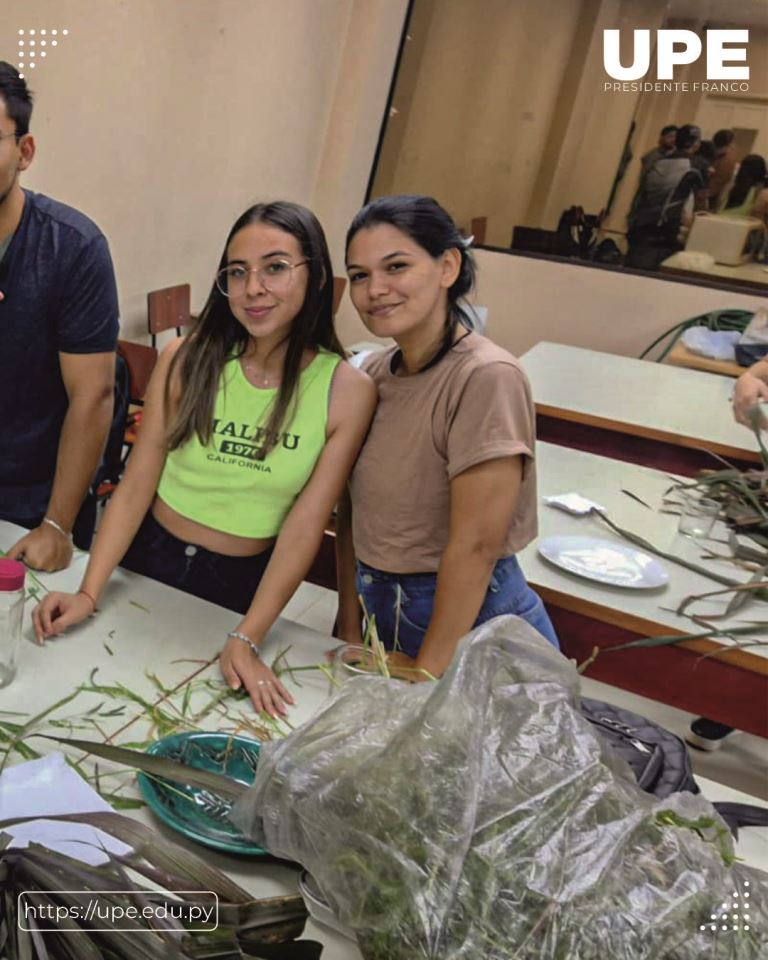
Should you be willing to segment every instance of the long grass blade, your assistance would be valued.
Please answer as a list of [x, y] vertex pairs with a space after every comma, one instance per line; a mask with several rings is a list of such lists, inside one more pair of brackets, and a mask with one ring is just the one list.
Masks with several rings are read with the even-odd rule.
[[703, 576], [729, 587], [739, 586], [739, 582], [677, 556], [662, 550], [644, 538], [619, 526], [600, 511], [591, 510], [591, 514], [607, 524], [612, 529], [622, 537], [640, 547]]
[[14, 748], [18, 749], [18, 745], [24, 737], [29, 735], [36, 725], [56, 710], [72, 701], [80, 694], [79, 688], [56, 702], [34, 716], [28, 721], [23, 726], [9, 747], [0, 765], [0, 773], [2, 773], [12, 749]]
[[44, 734], [36, 734], [38, 736], [100, 757], [121, 764], [179, 783], [211, 791], [226, 799], [235, 800], [244, 794], [248, 789], [245, 785], [225, 776], [196, 768], [182, 762], [147, 754], [108, 744], [72, 738], [65, 738]]
[[[93, 812], [93, 813], [47, 816], [48, 820], [86, 824], [101, 830], [129, 846], [137, 857], [142, 857], [156, 869], [181, 879], [185, 885], [200, 883], [201, 889], [213, 891], [223, 900], [236, 903], [251, 902], [252, 896], [197, 854], [172, 842], [138, 821], [120, 814], [109, 812]], [[0, 821], [0, 830], [5, 827], [39, 818], [35, 816]]]

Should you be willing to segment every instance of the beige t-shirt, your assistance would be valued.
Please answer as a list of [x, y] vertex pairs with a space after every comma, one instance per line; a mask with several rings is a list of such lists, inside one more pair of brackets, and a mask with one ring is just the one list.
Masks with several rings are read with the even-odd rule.
[[468, 468], [491, 459], [514, 455], [524, 455], [523, 479], [515, 511], [501, 556], [517, 553], [536, 536], [535, 421], [529, 383], [517, 359], [481, 335], [472, 332], [454, 346], [434, 367], [416, 375], [403, 377], [392, 374], [389, 366], [396, 348], [376, 353], [363, 364], [378, 386], [379, 402], [370, 431], [353, 472], [350, 483], [353, 512], [353, 536], [356, 556], [370, 566], [392, 573], [436, 572], [449, 535], [450, 481]]

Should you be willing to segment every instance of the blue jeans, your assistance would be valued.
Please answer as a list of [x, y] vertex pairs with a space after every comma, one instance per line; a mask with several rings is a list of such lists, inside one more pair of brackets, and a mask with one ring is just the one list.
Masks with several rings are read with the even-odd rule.
[[[379, 637], [387, 649], [400, 649], [413, 658], [417, 655], [431, 617], [436, 589], [436, 574], [393, 574], [380, 571], [358, 560], [357, 569], [357, 588], [369, 615], [374, 616]], [[514, 555], [499, 560], [494, 567], [487, 592], [474, 627], [502, 614], [514, 614], [525, 620], [556, 648], [560, 649], [558, 639], [541, 599], [528, 585]]]
[[249, 607], [273, 551], [272, 547], [256, 555], [243, 557], [221, 555], [197, 545], [187, 543], [175, 537], [160, 524], [149, 511], [146, 515], [132, 543], [120, 564], [123, 568], [143, 575], [239, 613], [245, 613]]

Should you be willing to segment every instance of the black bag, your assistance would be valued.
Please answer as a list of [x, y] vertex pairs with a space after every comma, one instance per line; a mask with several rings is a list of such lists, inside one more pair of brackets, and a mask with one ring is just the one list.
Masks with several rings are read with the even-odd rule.
[[97, 490], [99, 485], [107, 481], [118, 484], [123, 471], [123, 444], [130, 399], [130, 379], [127, 365], [123, 357], [117, 354], [116, 359], [113, 416], [102, 459], [93, 483], [93, 491]]
[[581, 704], [583, 714], [599, 731], [612, 747], [630, 766], [641, 789], [660, 798], [665, 798], [676, 792], [685, 791], [696, 794], [700, 792], [692, 773], [689, 754], [685, 743], [673, 733], [639, 715], [611, 704], [583, 697]]
[[675, 234], [681, 225], [683, 210], [690, 195], [703, 186], [703, 179], [700, 171], [693, 167], [688, 156], [660, 157], [643, 176], [628, 217], [630, 230], [634, 231], [650, 228], [662, 229]]
[[[686, 745], [679, 737], [655, 723], [639, 715], [611, 704], [583, 697], [581, 703], [582, 713], [599, 731], [609, 744], [630, 766], [641, 789], [661, 799], [666, 798], [675, 792], [686, 791], [695, 794], [701, 793], [692, 773], [689, 754]], [[713, 805], [737, 839], [739, 826], [768, 826], [768, 809], [748, 804], [724, 802], [717, 802]]]

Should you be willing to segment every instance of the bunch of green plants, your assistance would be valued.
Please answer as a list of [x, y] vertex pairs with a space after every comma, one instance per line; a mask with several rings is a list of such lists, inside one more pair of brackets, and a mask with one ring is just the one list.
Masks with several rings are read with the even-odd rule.
[[[706, 801], [683, 794], [661, 801], [641, 793], [609, 750], [586, 725], [566, 691], [576, 676], [556, 654], [537, 648], [526, 667], [524, 645], [493, 649], [490, 640], [515, 626], [500, 621], [482, 628], [461, 648], [448, 673], [436, 685], [400, 685], [375, 676], [354, 679], [302, 729], [263, 750], [256, 785], [236, 807], [237, 824], [277, 854], [302, 861], [341, 920], [355, 931], [365, 960], [603, 960], [607, 957], [638, 960], [760, 960], [768, 948], [768, 883], [755, 872], [734, 863], [732, 840]], [[724, 933], [706, 928], [716, 899], [727, 895], [746, 876], [755, 890], [754, 926]]]

